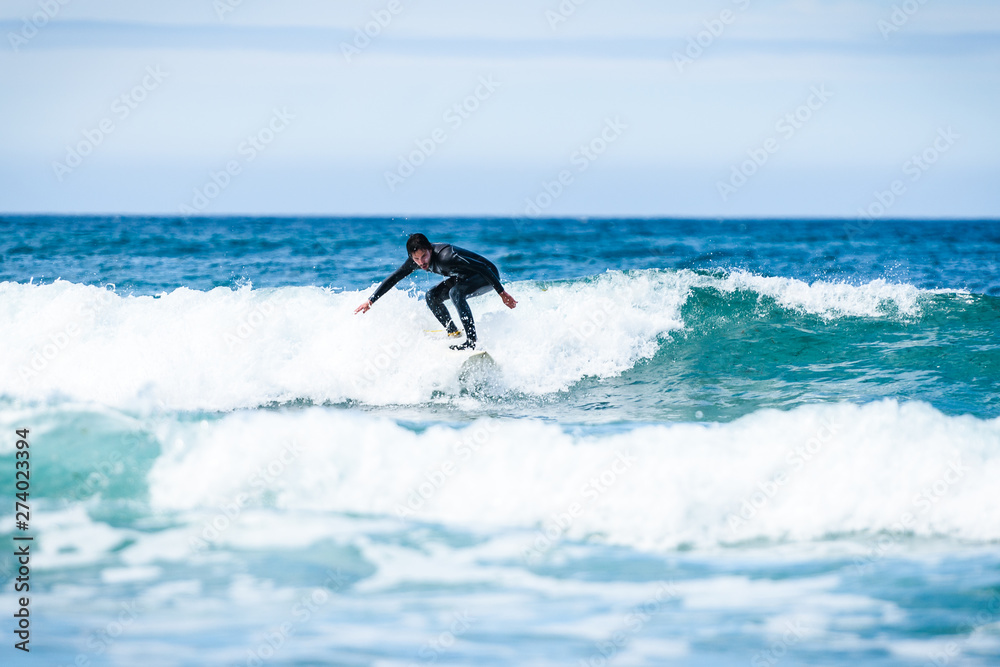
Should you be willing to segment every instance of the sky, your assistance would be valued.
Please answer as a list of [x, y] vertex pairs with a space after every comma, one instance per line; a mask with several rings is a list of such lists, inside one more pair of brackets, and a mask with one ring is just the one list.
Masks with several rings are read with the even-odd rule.
[[405, 215], [732, 217], [999, 217], [1000, 208], [1000, 2], [982, 0], [727, 0], [656, 2], [649, 0], [508, 0], [488, 3], [453, 0], [378, 0], [370, 3], [303, 0], [0, 0], [0, 213], [73, 213], [191, 215]]

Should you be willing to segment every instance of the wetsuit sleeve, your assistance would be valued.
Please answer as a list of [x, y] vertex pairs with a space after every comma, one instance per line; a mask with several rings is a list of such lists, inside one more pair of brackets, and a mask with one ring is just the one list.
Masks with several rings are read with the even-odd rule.
[[368, 300], [372, 304], [385, 293], [397, 284], [401, 280], [412, 273], [418, 267], [412, 259], [408, 258], [406, 262], [382, 282]]
[[461, 250], [452, 246], [453, 257], [465, 268], [481, 276], [491, 284], [498, 294], [502, 294], [505, 290], [494, 268], [480, 257], [468, 252], [464, 252]]

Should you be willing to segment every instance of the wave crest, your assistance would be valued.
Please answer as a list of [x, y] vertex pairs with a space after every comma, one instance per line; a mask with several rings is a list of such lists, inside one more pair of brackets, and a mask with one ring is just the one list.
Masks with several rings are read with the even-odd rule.
[[[204, 292], [182, 288], [155, 296], [123, 296], [110, 289], [58, 281], [44, 285], [0, 283], [0, 343], [8, 353], [0, 362], [0, 394], [31, 402], [63, 397], [121, 407], [147, 402], [169, 409], [226, 410], [303, 400], [317, 403], [355, 401], [378, 405], [426, 403], [441, 395], [457, 395], [463, 388], [459, 372], [463, 358], [448, 351], [447, 342], [427, 337], [423, 330], [441, 327], [415, 294], [396, 289], [385, 295], [369, 313], [355, 316], [352, 309], [367, 296], [367, 291], [341, 292], [315, 287], [214, 289]], [[725, 296], [743, 290], [775, 301], [779, 307], [829, 317], [919, 316], [922, 290], [877, 280], [861, 286], [764, 277], [738, 271], [719, 276], [685, 271], [646, 270], [625, 272], [612, 271], [593, 277], [548, 283], [526, 282], [509, 285], [520, 304], [511, 312], [492, 293], [473, 300], [480, 338], [500, 369], [490, 379], [495, 391], [542, 395], [565, 390], [585, 377], [614, 377], [658, 353], [664, 334], [698, 325], [682, 320], [682, 309], [694, 290], [712, 290]]]
[[724, 425], [681, 424], [648, 426], [610, 435], [574, 436], [554, 425], [531, 421], [480, 420], [461, 430], [435, 426], [417, 434], [388, 420], [313, 409], [292, 413], [238, 413], [207, 426], [175, 425], [161, 436], [169, 444], [148, 475], [153, 506], [170, 511], [222, 506], [241, 493], [284, 509], [330, 511], [388, 516], [403, 521], [430, 522], [492, 530], [504, 526], [538, 531], [524, 546], [543, 555], [548, 541], [587, 540], [650, 549], [737, 544], [753, 541], [812, 540], [838, 535], [887, 533], [894, 536], [941, 536], [978, 541], [1000, 540], [1000, 510], [994, 501], [994, 480], [1000, 472], [1000, 421], [946, 416], [925, 404], [885, 401], [861, 406], [849, 404], [806, 406], [787, 412], [766, 409]]

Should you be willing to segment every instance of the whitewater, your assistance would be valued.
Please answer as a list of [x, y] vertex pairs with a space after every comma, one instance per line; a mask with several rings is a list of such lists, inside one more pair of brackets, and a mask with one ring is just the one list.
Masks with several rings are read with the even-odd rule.
[[[520, 221], [515, 228], [487, 220], [211, 220], [200, 222], [73, 218], [74, 242], [85, 238], [96, 252], [59, 240], [64, 218], [29, 218], [0, 244], [6, 261], [0, 279], [0, 433], [31, 428], [34, 619], [41, 658], [52, 664], [529, 664], [995, 664], [1000, 654], [1000, 513], [994, 485], [1000, 471], [1000, 238], [989, 224], [886, 222], [865, 238], [848, 238], [840, 222]], [[422, 300], [436, 276], [408, 278], [362, 316], [352, 312], [403, 258], [402, 241], [411, 229], [467, 247], [495, 260], [518, 308], [509, 311], [493, 293], [471, 301], [481, 342], [495, 363], [471, 365], [431, 331], [440, 327]], [[4, 609], [13, 608], [15, 561], [0, 557]], [[0, 437], [0, 468], [14, 471], [16, 437]], [[595, 242], [611, 232], [622, 240], [608, 255], [595, 252]], [[14, 536], [13, 512], [0, 516], [2, 539]], [[4, 475], [0, 492], [13, 499], [13, 477]]]
[[[461, 357], [442, 354], [440, 341], [424, 334], [440, 327], [420, 298], [397, 289], [388, 295], [383, 306], [362, 317], [352, 316], [352, 306], [365, 298], [365, 291], [338, 291], [317, 287], [252, 288], [252, 284], [203, 292], [184, 288], [153, 295], [118, 295], [112, 286], [82, 285], [59, 280], [45, 285], [6, 283], [0, 286], [3, 320], [1, 334], [15, 352], [6, 358], [0, 392], [37, 401], [58, 396], [124, 407], [146, 400], [176, 410], [229, 410], [302, 400], [318, 403], [417, 404], [460, 393], [457, 372]], [[858, 286], [763, 277], [741, 272], [720, 276], [649, 270], [626, 273], [615, 271], [570, 281], [513, 284], [521, 299], [517, 317], [508, 317], [501, 303], [485, 302], [479, 310], [478, 327], [500, 369], [493, 390], [538, 396], [566, 391], [586, 377], [611, 378], [657, 355], [662, 337], [686, 329], [681, 311], [695, 289], [725, 298], [739, 292], [793, 314], [813, 315], [825, 322], [839, 318], [897, 319], [916, 318], [935, 293], [878, 280]], [[944, 292], [955, 301], [966, 302], [968, 294]]]

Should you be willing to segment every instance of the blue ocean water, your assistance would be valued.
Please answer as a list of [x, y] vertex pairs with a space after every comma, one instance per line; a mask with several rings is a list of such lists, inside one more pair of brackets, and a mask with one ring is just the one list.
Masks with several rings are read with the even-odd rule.
[[[1000, 665], [1000, 511], [994, 490], [1000, 463], [1000, 229], [995, 221], [373, 219], [50, 217], [0, 218], [0, 422], [8, 435], [0, 443], [0, 491], [14, 503], [15, 428], [31, 428], [32, 658], [4, 648], [4, 658], [53, 664], [276, 665], [369, 664]], [[492, 293], [471, 301], [489, 365], [448, 350], [422, 298], [440, 277], [417, 272], [361, 316], [352, 311], [404, 258], [406, 236], [418, 231], [493, 259], [518, 306], [510, 311]], [[4, 609], [15, 610], [11, 554], [0, 557]], [[16, 534], [12, 512], [0, 519], [2, 540]]]

